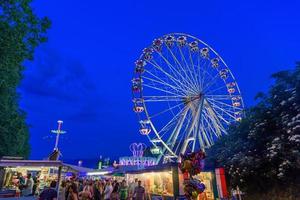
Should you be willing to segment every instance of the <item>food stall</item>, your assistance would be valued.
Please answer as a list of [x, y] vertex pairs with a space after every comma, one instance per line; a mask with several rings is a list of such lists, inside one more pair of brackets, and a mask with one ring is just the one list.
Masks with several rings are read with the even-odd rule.
[[62, 167], [62, 161], [36, 160], [5, 160], [1, 159], [0, 162], [0, 187], [1, 191], [0, 195], [4, 197], [9, 196], [18, 196], [22, 192], [18, 189], [22, 188], [21, 185], [20, 180], [24, 180], [27, 178], [27, 174], [31, 174], [34, 181], [39, 183], [36, 189], [41, 190], [49, 186], [52, 180], [59, 181], [61, 175]]
[[[146, 192], [151, 199], [170, 199], [179, 198], [184, 196], [183, 185], [183, 176], [178, 168], [178, 164], [175, 163], [171, 164], [167, 164], [148, 167], [142, 170], [138, 169], [129, 171], [122, 171], [125, 175], [125, 179], [129, 184], [135, 180], [136, 178], [142, 181], [142, 184], [145, 188]], [[199, 197], [199, 199], [212, 200], [219, 198], [217, 186], [215, 171], [206, 169], [197, 176], [205, 185], [206, 189]], [[118, 169], [119, 173], [123, 169]]]

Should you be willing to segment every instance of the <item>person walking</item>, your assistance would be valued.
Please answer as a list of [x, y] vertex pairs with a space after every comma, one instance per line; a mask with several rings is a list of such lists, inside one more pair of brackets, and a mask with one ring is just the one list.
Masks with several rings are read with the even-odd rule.
[[57, 196], [58, 196], [57, 192], [55, 188], [56, 188], [56, 181], [52, 181], [50, 184], [50, 188], [48, 188], [42, 191], [40, 195], [39, 196], [39, 200], [57, 200]]
[[139, 185], [135, 188], [133, 196], [134, 196], [135, 200], [144, 200], [146, 199], [145, 188], [141, 185], [141, 181], [139, 179], [138, 184]]

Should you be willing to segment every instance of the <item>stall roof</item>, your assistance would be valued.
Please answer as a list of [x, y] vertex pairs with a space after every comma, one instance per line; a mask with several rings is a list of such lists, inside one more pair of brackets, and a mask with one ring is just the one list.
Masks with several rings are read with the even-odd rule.
[[[138, 173], [142, 173], [156, 171], [165, 171], [170, 170], [175, 167], [178, 167], [178, 163], [168, 163], [164, 164], [161, 164], [152, 166], [148, 166], [143, 168], [140, 168], [136, 166], [132, 167], [120, 167], [117, 169], [115, 169], [113, 173], [126, 173], [130, 174], [131, 172], [133, 174]], [[206, 165], [205, 166], [203, 171], [212, 171], [215, 169], [210, 166]]]
[[63, 166], [67, 167], [75, 171], [80, 172], [90, 172], [94, 171], [94, 169], [83, 167], [69, 164], [63, 163]]
[[1, 159], [0, 162], [0, 167], [20, 167], [24, 166], [24, 167], [28, 166], [39, 167], [45, 167], [43, 166], [50, 167], [57, 167], [62, 166], [62, 162], [60, 161], [41, 160], [9, 160]]
[[176, 167], [179, 165], [176, 163], [169, 163], [167, 164], [163, 164], [151, 166], [146, 167], [142, 168], [137, 167], [139, 166], [125, 167], [120, 167], [117, 169], [115, 169], [113, 173], [129, 173], [127, 174], [134, 173], [142, 173], [154, 171], [158, 171], [171, 170], [172, 167]]

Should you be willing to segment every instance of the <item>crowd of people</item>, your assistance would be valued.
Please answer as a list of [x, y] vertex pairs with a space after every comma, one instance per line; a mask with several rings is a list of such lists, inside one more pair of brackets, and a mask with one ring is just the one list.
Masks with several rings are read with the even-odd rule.
[[100, 200], [145, 200], [146, 198], [145, 188], [142, 186], [141, 181], [136, 179], [132, 182], [128, 184], [125, 180], [120, 181], [114, 181], [109, 179], [105, 180], [75, 180], [71, 179], [71, 180], [62, 181], [59, 192], [55, 190], [56, 186], [56, 182], [52, 180], [50, 187], [43, 190], [39, 195], [39, 200]]

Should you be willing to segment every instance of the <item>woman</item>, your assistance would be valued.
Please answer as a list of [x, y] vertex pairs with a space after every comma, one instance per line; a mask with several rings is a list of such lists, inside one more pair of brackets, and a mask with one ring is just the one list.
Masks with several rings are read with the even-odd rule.
[[61, 184], [59, 195], [59, 200], [65, 200], [66, 192], [66, 188], [67, 184], [66, 181], [63, 180]]
[[115, 185], [112, 192], [110, 196], [110, 200], [119, 200], [119, 183], [115, 183]]
[[75, 183], [71, 183], [71, 185], [69, 187], [69, 193], [67, 199], [68, 200], [76, 200], [80, 199], [78, 197], [77, 185]]
[[93, 188], [94, 194], [94, 200], [101, 200], [101, 196], [103, 192], [102, 186], [100, 181], [98, 179], [94, 184], [94, 190]]
[[93, 196], [91, 192], [90, 187], [91, 186], [87, 185], [83, 188], [83, 191], [79, 193], [79, 195], [81, 198], [81, 200], [91, 200]]

